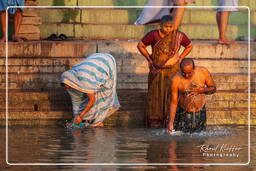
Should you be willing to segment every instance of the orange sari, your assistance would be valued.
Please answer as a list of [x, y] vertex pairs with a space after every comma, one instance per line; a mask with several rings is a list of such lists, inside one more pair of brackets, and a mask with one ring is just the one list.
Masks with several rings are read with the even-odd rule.
[[155, 72], [150, 68], [148, 79], [148, 101], [147, 122], [148, 126], [161, 127], [165, 126], [165, 123], [169, 109], [170, 93], [170, 89], [172, 77], [179, 71], [178, 53], [181, 46], [180, 44], [182, 37], [182, 33], [175, 31], [164, 37], [157, 42], [153, 49], [152, 58], [153, 63], [158, 65], [159, 69]]

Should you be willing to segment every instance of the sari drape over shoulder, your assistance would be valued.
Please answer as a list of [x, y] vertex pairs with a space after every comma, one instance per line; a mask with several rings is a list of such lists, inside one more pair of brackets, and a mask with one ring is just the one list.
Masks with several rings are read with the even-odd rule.
[[95, 53], [86, 58], [81, 62], [73, 67], [72, 69], [65, 72], [61, 75], [61, 82], [73, 88], [68, 90], [71, 97], [73, 108], [73, 113], [74, 117], [78, 115], [83, 111], [86, 106], [88, 102], [88, 98], [86, 93], [90, 93], [94, 94], [96, 98], [95, 103], [88, 113], [83, 117], [83, 120], [87, 120], [91, 124], [103, 122], [104, 119], [114, 113], [120, 106], [117, 95], [116, 90], [117, 75], [116, 64], [114, 57], [109, 54], [103, 53]]
[[154, 47], [153, 52], [151, 57], [153, 61], [153, 63], [159, 65], [160, 69], [159, 68], [156, 74], [151, 68], [149, 72], [148, 83], [148, 112], [147, 117], [148, 125], [153, 126], [164, 126], [167, 116], [169, 110], [170, 88], [172, 78], [179, 70], [178, 53], [181, 45], [182, 33], [176, 31], [172, 33], [159, 40]]

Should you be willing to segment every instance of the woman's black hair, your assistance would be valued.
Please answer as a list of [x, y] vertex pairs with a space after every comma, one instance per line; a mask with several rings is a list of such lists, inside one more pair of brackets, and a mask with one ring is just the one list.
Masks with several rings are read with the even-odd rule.
[[173, 22], [173, 17], [169, 15], [164, 15], [161, 19], [161, 20], [160, 24], [163, 24], [167, 22]]

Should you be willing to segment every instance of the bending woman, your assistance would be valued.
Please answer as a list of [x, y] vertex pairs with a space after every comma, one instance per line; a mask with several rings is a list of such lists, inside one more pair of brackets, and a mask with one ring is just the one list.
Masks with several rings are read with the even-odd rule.
[[116, 73], [116, 63], [114, 57], [109, 54], [105, 53], [95, 53], [85, 58], [82, 62], [72, 67], [72, 69], [65, 72], [61, 75], [61, 82], [66, 88], [71, 97], [73, 109], [74, 121], [75, 124], [82, 124], [85, 126], [96, 127], [103, 126], [103, 120], [115, 112], [120, 106], [116, 92], [116, 82], [117, 78]]
[[[148, 109], [147, 120], [149, 126], [163, 126], [167, 116], [169, 108], [169, 104], [168, 100], [170, 95], [168, 88], [170, 87], [172, 78], [179, 70], [179, 64], [183, 58], [189, 54], [192, 49], [192, 43], [185, 34], [181, 32], [174, 29], [174, 24], [171, 16], [165, 14], [161, 20], [160, 29], [154, 30], [146, 34], [143, 39], [139, 42], [137, 47], [140, 52], [147, 60], [149, 64], [148, 89]], [[152, 54], [150, 55], [146, 48], [150, 44], [152, 49]], [[180, 56], [179, 54], [180, 46], [184, 46], [185, 48]]]

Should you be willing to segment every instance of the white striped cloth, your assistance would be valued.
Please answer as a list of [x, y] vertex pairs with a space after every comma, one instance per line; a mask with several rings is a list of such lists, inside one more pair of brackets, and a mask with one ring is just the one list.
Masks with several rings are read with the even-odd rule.
[[94, 106], [90, 110], [83, 118], [83, 120], [88, 120], [90, 124], [93, 124], [103, 122], [104, 119], [114, 113], [120, 106], [116, 92], [117, 72], [115, 59], [112, 55], [105, 53], [94, 53], [87, 57], [83, 61], [76, 65], [72, 67], [72, 69], [65, 72], [61, 75], [61, 82], [73, 88], [71, 89], [67, 89], [71, 97], [73, 109], [73, 113], [74, 117], [80, 114], [86, 106], [88, 102], [88, 99], [86, 93], [94, 93], [96, 98]]

